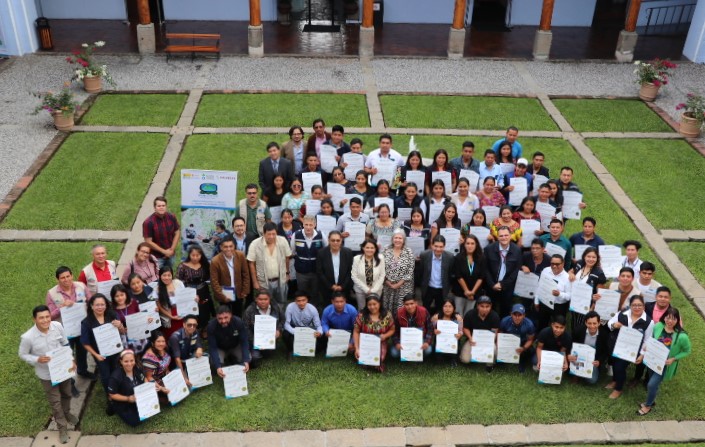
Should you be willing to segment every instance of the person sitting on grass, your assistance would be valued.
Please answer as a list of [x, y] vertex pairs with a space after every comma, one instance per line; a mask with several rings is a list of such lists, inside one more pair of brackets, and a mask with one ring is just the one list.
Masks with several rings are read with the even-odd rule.
[[514, 335], [520, 338], [520, 345], [516, 351], [519, 356], [519, 360], [518, 369], [520, 373], [524, 373], [526, 367], [530, 362], [533, 356], [534, 350], [533, 346], [536, 335], [536, 330], [532, 321], [526, 317], [526, 308], [521, 304], [515, 304], [512, 308], [511, 314], [505, 317], [500, 321], [499, 328], [499, 332]]
[[[345, 295], [340, 290], [332, 293], [331, 303], [322, 312], [321, 324], [324, 337], [321, 337], [322, 345], [324, 352], [327, 345], [327, 340], [331, 335], [331, 329], [348, 331], [352, 334], [357, 317], [358, 311], [356, 307], [347, 303]], [[354, 342], [351, 334], [348, 349], [349, 352], [354, 352]]]
[[[482, 295], [476, 301], [475, 308], [467, 312], [463, 319], [463, 331], [467, 339], [461, 350], [460, 357], [460, 361], [465, 364], [470, 363], [472, 356], [472, 348], [475, 343], [473, 340], [473, 332], [476, 330], [488, 330], [497, 333], [499, 329], [500, 321], [500, 317], [492, 308], [492, 302], [489, 297]], [[489, 362], [485, 368], [487, 372], [492, 372], [493, 368], [493, 362]]]
[[[440, 311], [431, 318], [431, 322], [434, 328], [434, 334], [438, 336], [441, 332], [438, 328], [438, 322], [441, 320], [451, 321], [457, 323], [458, 327], [457, 333], [454, 334], [455, 338], [459, 342], [463, 335], [463, 317], [456, 310], [454, 299], [449, 298], [444, 301]], [[450, 354], [444, 353], [439, 353], [436, 349], [436, 358], [449, 358], [451, 367], [456, 367], [458, 355], [457, 353]]]
[[[554, 315], [549, 326], [540, 331], [537, 338], [536, 352], [533, 361], [534, 365], [533, 369], [537, 372], [540, 370], [541, 362], [541, 355], [544, 350], [556, 352], [566, 355], [570, 350], [572, 343], [571, 337], [566, 331], [566, 318], [562, 315]], [[566, 356], [564, 359], [563, 371], [569, 370], [568, 360]]]
[[244, 372], [248, 372], [251, 357], [249, 351], [249, 339], [247, 331], [242, 320], [238, 317], [233, 315], [230, 306], [226, 305], [221, 305], [216, 312], [216, 318], [210, 321], [207, 328], [208, 338], [209, 357], [212, 369], [222, 378], [225, 376], [222, 367], [235, 364], [240, 364], [244, 365]]
[[185, 367], [185, 361], [194, 358], [200, 358], [203, 354], [203, 350], [201, 340], [198, 329], [198, 317], [195, 315], [186, 315], [183, 320], [183, 327], [171, 335], [168, 341], [168, 348], [175, 367], [181, 370], [187, 385], [191, 386]]
[[[283, 338], [287, 349], [287, 357], [290, 361], [293, 357], [295, 334], [296, 327], [306, 327], [314, 330], [314, 337], [319, 340], [323, 333], [323, 329], [320, 320], [317, 308], [309, 303], [309, 297], [306, 292], [299, 290], [294, 295], [295, 297], [294, 302], [288, 304], [286, 308], [285, 314]], [[317, 339], [317, 351], [321, 350], [321, 342]]]
[[[137, 364], [134, 351], [128, 349], [123, 351], [120, 355], [119, 362], [119, 366], [111, 375], [108, 388], [108, 394], [110, 399], [113, 403], [115, 413], [127, 424], [132, 427], [139, 425], [141, 421], [138, 412], [134, 388], [146, 382], [145, 374]], [[155, 387], [160, 387], [155, 382]]]
[[380, 372], [385, 372], [385, 361], [388, 348], [388, 340], [395, 334], [395, 328], [394, 319], [389, 311], [383, 308], [382, 301], [379, 295], [373, 293], [367, 295], [365, 305], [356, 318], [353, 335], [355, 347], [355, 358], [360, 359], [360, 334], [367, 334], [379, 336], [380, 340], [380, 365], [377, 370]]
[[[276, 351], [276, 339], [280, 338], [283, 332], [284, 316], [278, 304], [272, 301], [269, 291], [265, 289], [260, 289], [256, 291], [254, 300], [247, 308], [244, 313], [243, 322], [248, 331], [249, 347], [252, 361], [251, 365], [253, 369], [259, 366], [264, 358], [271, 357]], [[254, 347], [254, 334], [256, 318], [257, 315], [266, 315], [276, 319], [275, 344], [274, 349], [260, 349]]]
[[433, 341], [434, 330], [429, 312], [425, 307], [418, 305], [413, 294], [409, 294], [404, 297], [403, 306], [398, 309], [395, 319], [395, 327], [396, 329], [390, 353], [393, 358], [400, 358], [403, 347], [401, 343], [401, 328], [416, 328], [422, 331], [422, 344], [421, 349], [425, 358], [433, 352], [432, 339]]
[[146, 382], [155, 382], [159, 397], [160, 403], [164, 404], [168, 403], [167, 395], [170, 390], [164, 386], [163, 379], [170, 371], [171, 357], [168, 351], [167, 339], [158, 329], [152, 333], [150, 339], [151, 345], [145, 352], [141, 361], [145, 376]]

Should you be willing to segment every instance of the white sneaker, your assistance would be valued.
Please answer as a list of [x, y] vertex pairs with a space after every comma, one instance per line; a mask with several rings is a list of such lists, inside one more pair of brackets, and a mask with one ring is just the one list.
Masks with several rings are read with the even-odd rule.
[[613, 377], [613, 370], [612, 365], [608, 365], [607, 368], [607, 376]]

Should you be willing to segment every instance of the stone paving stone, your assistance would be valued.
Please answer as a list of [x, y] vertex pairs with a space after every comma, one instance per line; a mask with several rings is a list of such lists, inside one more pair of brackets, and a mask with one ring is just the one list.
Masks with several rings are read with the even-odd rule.
[[696, 241], [705, 241], [705, 230], [692, 230], [690, 231], [686, 231], [687, 234], [690, 239]]
[[73, 238], [74, 231], [70, 230], [54, 230], [50, 231], [45, 231], [42, 237], [42, 240], [69, 240]]
[[686, 231], [682, 230], [661, 230], [661, 236], [666, 240], [675, 241], [686, 241], [690, 238]]
[[66, 447], [74, 447], [76, 446], [81, 434], [77, 431], [69, 431], [69, 441], [65, 444], [61, 444], [59, 441], [59, 431], [42, 431], [37, 434], [31, 447], [59, 447], [57, 446]]
[[116, 446], [116, 436], [108, 435], [102, 435], [98, 436], [81, 436], [78, 443], [78, 447], [112, 447]]
[[677, 421], [648, 421], [648, 422], [641, 423], [648, 437], [650, 442], [685, 442], [689, 440], [688, 434], [681, 430]]
[[532, 424], [527, 427], [528, 439], [530, 443], [539, 444], [552, 444], [564, 442], [567, 436], [566, 431], [566, 426], [563, 424]]
[[340, 430], [330, 430], [326, 432], [326, 447], [365, 447], [365, 442], [362, 430], [348, 429], [342, 429]]
[[511, 425], [493, 425], [487, 427], [487, 435], [491, 444], [508, 445], [522, 445], [527, 443], [527, 430], [524, 425], [515, 424]]
[[603, 425], [609, 437], [611, 442], [643, 442], [648, 440], [647, 435], [641, 423], [639, 422], [623, 422], [619, 423], [604, 423]]
[[460, 446], [473, 445], [483, 445], [488, 443], [488, 437], [484, 426], [480, 425], [452, 425], [446, 427], [446, 437], [448, 443]]
[[129, 434], [119, 435], [116, 441], [116, 445], [122, 447], [153, 447], [157, 444], [158, 434], [152, 433], [150, 434]]
[[239, 432], [207, 432], [198, 434], [201, 447], [211, 447], [215, 446], [230, 447], [242, 447], [242, 442], [243, 434]]
[[297, 430], [295, 431], [289, 431], [281, 433], [282, 437], [282, 445], [285, 447], [325, 447], [326, 443], [326, 440], [324, 432], [319, 430]]
[[406, 446], [406, 439], [404, 427], [389, 427], [385, 428], [371, 428], [362, 430], [365, 441], [365, 445], [369, 447], [401, 447]]
[[566, 441], [570, 443], [600, 443], [610, 440], [602, 424], [596, 423], [572, 423], [566, 425]]
[[436, 444], [442, 445], [447, 443], [445, 430], [440, 427], [409, 427], [405, 429], [406, 441], [406, 446], [424, 446]]
[[282, 446], [282, 433], [276, 432], [248, 432], [243, 434], [242, 441], [242, 447], [271, 447]]
[[4, 437], [0, 439], [0, 445], [3, 447], [30, 447], [34, 439], [30, 437]]
[[680, 421], [679, 424], [680, 431], [682, 431], [684, 435], [687, 435], [690, 442], [694, 442], [695, 441], [700, 442], [705, 441], [705, 421]]
[[160, 433], [156, 438], [156, 442], [151, 445], [155, 446], [155, 447], [159, 446], [170, 447], [194, 447], [194, 436], [190, 435], [185, 437], [183, 433]]
[[0, 230], [0, 240], [7, 241], [11, 241], [16, 240], [20, 232], [19, 231], [19, 230]]

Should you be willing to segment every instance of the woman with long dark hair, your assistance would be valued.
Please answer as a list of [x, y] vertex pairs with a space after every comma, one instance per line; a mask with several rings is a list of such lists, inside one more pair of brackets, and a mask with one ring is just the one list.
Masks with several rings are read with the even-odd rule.
[[380, 365], [377, 369], [381, 372], [385, 371], [384, 360], [385, 362], [388, 345], [388, 341], [394, 334], [395, 330], [394, 319], [390, 311], [384, 308], [381, 298], [376, 294], [368, 294], [365, 305], [358, 315], [354, 324], [353, 337], [355, 348], [355, 357], [359, 359], [360, 353], [360, 333], [378, 335], [380, 339]]
[[425, 192], [428, 196], [431, 192], [431, 186], [433, 179], [433, 172], [448, 172], [451, 176], [451, 190], [445, 192], [450, 195], [455, 189], [457, 180], [455, 171], [450, 164], [450, 159], [446, 150], [444, 149], [439, 149], [434, 153], [432, 165], [426, 170], [426, 188]]
[[376, 240], [368, 238], [361, 244], [361, 254], [354, 256], [351, 272], [352, 279], [354, 284], [353, 288], [357, 299], [358, 309], [362, 309], [365, 304], [365, 297], [372, 293], [377, 294], [379, 297], [382, 293], [385, 276], [385, 265], [383, 257], [380, 255], [378, 246]]
[[155, 382], [159, 396], [160, 402], [165, 403], [169, 401], [166, 396], [170, 391], [163, 385], [163, 379], [169, 372], [171, 361], [171, 357], [168, 352], [167, 345], [167, 339], [163, 333], [157, 330], [153, 332], [150, 338], [150, 346], [145, 352], [142, 358], [142, 366], [144, 370], [146, 381], [151, 382]]
[[215, 310], [208, 283], [210, 280], [210, 264], [201, 247], [197, 245], [193, 245], [189, 247], [186, 261], [180, 264], [177, 275], [186, 287], [195, 288], [197, 292], [199, 312], [198, 319], [198, 325], [201, 330], [201, 336], [205, 338], [208, 321], [215, 315]]
[[159, 278], [157, 287], [152, 293], [151, 299], [156, 300], [164, 334], [168, 337], [182, 327], [182, 317], [178, 316], [176, 306], [171, 304], [171, 299], [175, 294], [176, 290], [186, 288], [180, 279], [173, 279], [173, 274], [170, 266], [164, 266], [159, 271]]
[[482, 249], [478, 238], [472, 234], [468, 234], [462, 245], [459, 253], [455, 256], [453, 269], [455, 280], [452, 284], [452, 293], [454, 297], [454, 306], [460, 314], [464, 316], [468, 311], [474, 308], [475, 304], [475, 299], [479, 296], [481, 288], [483, 284], [486, 271]]

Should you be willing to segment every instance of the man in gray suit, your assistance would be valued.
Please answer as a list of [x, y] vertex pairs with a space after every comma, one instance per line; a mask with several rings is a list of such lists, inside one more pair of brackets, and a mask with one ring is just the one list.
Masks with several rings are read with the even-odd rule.
[[454, 257], [451, 253], [445, 251], [446, 242], [444, 236], [438, 235], [432, 240], [431, 249], [421, 253], [420, 258], [421, 271], [419, 277], [421, 281], [421, 286], [423, 305], [432, 314], [441, 309], [444, 299], [448, 296], [451, 282], [451, 274]]
[[281, 157], [281, 150], [277, 142], [272, 142], [267, 145], [267, 151], [269, 156], [261, 161], [259, 167], [259, 185], [263, 192], [273, 188], [273, 180], [276, 175], [282, 175], [284, 178], [284, 189], [288, 190], [290, 184], [294, 178], [294, 167], [290, 160]]

